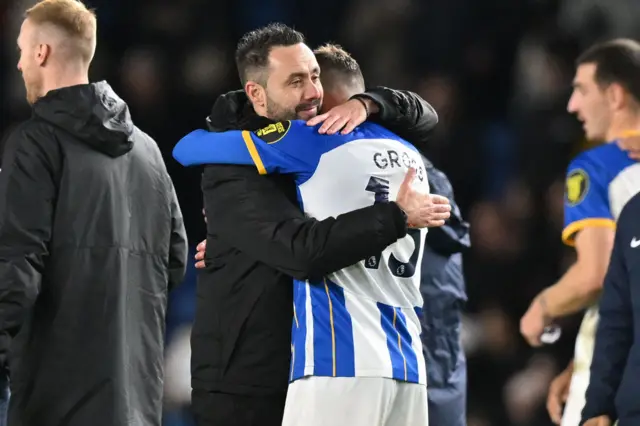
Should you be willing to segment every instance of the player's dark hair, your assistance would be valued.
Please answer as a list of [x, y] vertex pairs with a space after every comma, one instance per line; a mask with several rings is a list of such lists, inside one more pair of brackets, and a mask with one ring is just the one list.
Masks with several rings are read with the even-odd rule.
[[239, 42], [236, 49], [235, 58], [239, 76], [243, 86], [250, 80], [256, 81], [265, 87], [268, 75], [269, 55], [273, 47], [284, 47], [291, 46], [305, 42], [304, 36], [299, 32], [281, 23], [272, 23], [264, 27], [249, 32], [244, 35]]
[[616, 39], [596, 44], [588, 49], [577, 58], [577, 65], [592, 64], [596, 66], [595, 76], [594, 77], [597, 84], [601, 87], [605, 87], [613, 83], [619, 84], [633, 97], [636, 102], [640, 103], [640, 43], [630, 39]]
[[346, 51], [341, 46], [334, 44], [326, 44], [314, 50], [314, 53], [321, 70], [321, 80], [325, 90], [329, 90], [338, 85], [343, 85], [354, 89], [358, 92], [364, 92], [365, 88], [364, 78], [359, 65], [355, 59]]

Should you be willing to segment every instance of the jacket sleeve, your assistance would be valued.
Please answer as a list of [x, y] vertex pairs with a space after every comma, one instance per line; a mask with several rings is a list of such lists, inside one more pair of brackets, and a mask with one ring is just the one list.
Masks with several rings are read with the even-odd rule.
[[[629, 351], [633, 342], [632, 317], [630, 286], [623, 256], [624, 243], [628, 244], [628, 240], [622, 240], [621, 225], [618, 229], [609, 267], [603, 287], [603, 292], [599, 307], [599, 322], [595, 340], [595, 345], [591, 369], [589, 385], [586, 394], [586, 402], [582, 414], [582, 422], [591, 418], [607, 414], [614, 421], [617, 417], [614, 400], [624, 372]], [[619, 222], [623, 221], [622, 214]]]
[[217, 235], [231, 245], [260, 261], [299, 280], [320, 278], [327, 274], [351, 265], [367, 257], [372, 256], [406, 235], [407, 230], [404, 214], [395, 203], [379, 204], [320, 221], [305, 217], [299, 208], [284, 193], [282, 187], [286, 181], [295, 191], [290, 177], [282, 175], [260, 176], [254, 167], [229, 165], [213, 165], [205, 167], [202, 186], [209, 232]]
[[422, 147], [428, 140], [438, 121], [438, 116], [434, 108], [417, 94], [409, 91], [397, 90], [379, 86], [369, 89], [364, 93], [353, 96], [369, 99], [376, 103], [380, 109], [379, 113], [371, 117], [372, 121], [376, 122], [417, 146]]
[[48, 247], [52, 233], [52, 224], [55, 207], [61, 157], [54, 140], [34, 136], [35, 131], [23, 125], [8, 140], [0, 174], [0, 367], [6, 366], [6, 354], [12, 338], [17, 334], [40, 291], [43, 271], [49, 252]]
[[188, 252], [188, 246], [185, 227], [182, 214], [173, 185], [171, 185], [171, 227], [172, 227], [170, 240], [169, 263], [169, 290], [173, 289], [180, 284], [183, 280], [186, 272]]
[[455, 253], [461, 252], [467, 249], [471, 246], [469, 231], [469, 224], [463, 219], [459, 208], [455, 202], [454, 197], [453, 189], [446, 175], [441, 171], [434, 167], [430, 161], [423, 157], [431, 193], [443, 196], [450, 200], [451, 208], [451, 216], [442, 227], [431, 228], [427, 234], [426, 241], [430, 248], [439, 254], [447, 257]]

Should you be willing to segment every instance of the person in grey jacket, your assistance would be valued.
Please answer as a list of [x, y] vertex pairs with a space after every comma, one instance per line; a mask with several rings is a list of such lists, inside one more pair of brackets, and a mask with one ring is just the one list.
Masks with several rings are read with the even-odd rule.
[[422, 335], [425, 358], [427, 363], [429, 415], [429, 420], [431, 425], [466, 426], [466, 391], [467, 385], [466, 360], [460, 340], [462, 309], [467, 299], [462, 264], [462, 253], [470, 247], [469, 224], [462, 219], [461, 212], [455, 201], [452, 187], [446, 175], [435, 167], [423, 156], [431, 193], [443, 196], [450, 200], [451, 208], [451, 216], [444, 226], [430, 229], [427, 235], [422, 266], [421, 291], [424, 300], [422, 321], [423, 331]]

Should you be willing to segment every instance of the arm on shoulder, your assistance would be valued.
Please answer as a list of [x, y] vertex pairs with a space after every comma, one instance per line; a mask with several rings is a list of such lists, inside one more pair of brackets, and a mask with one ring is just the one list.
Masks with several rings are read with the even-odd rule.
[[424, 146], [438, 122], [438, 115], [434, 108], [426, 101], [414, 92], [408, 91], [391, 89], [383, 86], [379, 86], [369, 89], [364, 93], [353, 96], [372, 100], [379, 107], [380, 111], [371, 117], [373, 121], [392, 131], [401, 137], [419, 146]]

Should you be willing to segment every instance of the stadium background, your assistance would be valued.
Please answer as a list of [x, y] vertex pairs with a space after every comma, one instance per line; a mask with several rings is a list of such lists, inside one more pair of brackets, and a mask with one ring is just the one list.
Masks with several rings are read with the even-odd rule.
[[[565, 333], [558, 344], [533, 352], [518, 334], [519, 320], [535, 293], [561, 275], [574, 255], [560, 244], [564, 169], [571, 156], [587, 146], [577, 121], [565, 111], [576, 54], [595, 40], [620, 36], [640, 38], [640, 1], [631, 0], [324, 0], [313, 3], [293, 0], [86, 0], [87, 4], [97, 9], [99, 24], [99, 45], [92, 71], [92, 80], [107, 79], [130, 106], [135, 123], [158, 141], [176, 186], [192, 245], [204, 236], [198, 171], [183, 170], [169, 155], [180, 135], [202, 126], [216, 96], [239, 86], [232, 55], [237, 41], [244, 32], [272, 21], [282, 21], [303, 31], [312, 47], [329, 40], [342, 44], [360, 62], [368, 84], [414, 90], [434, 105], [441, 118], [427, 155], [451, 177], [459, 204], [472, 226], [473, 249], [464, 259], [470, 301], [465, 316], [464, 344], [469, 360], [469, 426], [542, 426], [550, 424], [543, 407], [548, 382], [569, 360], [579, 317], [561, 322]], [[192, 316], [195, 273], [192, 269], [183, 286], [172, 295], [169, 319], [166, 426], [190, 426], [185, 407], [187, 359], [185, 334]], [[2, 49], [0, 57], [0, 134], [4, 138], [15, 124], [29, 116], [14, 46], [23, 10], [36, 0], [0, 0]]]

